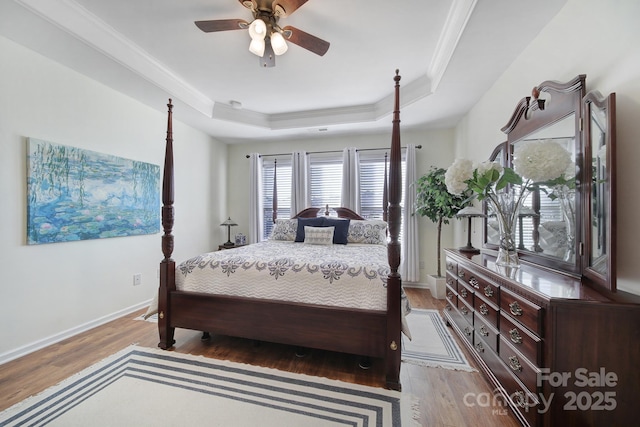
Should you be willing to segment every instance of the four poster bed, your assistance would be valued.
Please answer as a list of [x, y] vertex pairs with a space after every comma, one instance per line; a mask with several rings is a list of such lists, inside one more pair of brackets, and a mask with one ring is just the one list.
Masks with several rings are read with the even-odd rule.
[[[200, 255], [177, 266], [171, 257], [174, 245], [173, 176], [172, 104], [169, 99], [166, 147], [162, 196], [162, 223], [164, 231], [162, 242], [163, 259], [160, 265], [160, 284], [158, 298], [159, 347], [166, 350], [174, 345], [174, 332], [176, 327], [310, 348], [314, 348], [384, 359], [386, 388], [400, 390], [401, 335], [403, 328], [403, 295], [399, 273], [400, 251], [399, 235], [401, 223], [401, 154], [399, 124], [399, 75], [396, 69], [392, 139], [389, 159], [387, 223], [389, 239], [383, 238], [383, 244], [362, 245], [358, 243], [318, 245], [288, 241], [269, 241], [230, 250]], [[330, 292], [335, 292], [338, 287], [356, 289], [348, 295], [332, 294], [334, 302], [292, 297], [306, 280], [301, 274], [315, 274]], [[213, 271], [224, 279], [233, 280], [226, 286], [234, 290], [210, 293], [204, 289]], [[354, 228], [367, 222], [353, 211], [343, 208], [334, 208], [349, 225], [350, 237]], [[317, 215], [320, 208], [309, 208], [294, 217], [299, 229], [310, 219], [316, 222], [325, 220]], [[357, 250], [358, 246], [366, 246], [358, 257], [368, 260], [368, 265], [356, 265], [346, 251]], [[287, 280], [296, 282], [290, 292], [272, 288], [275, 283], [279, 285]], [[337, 270], [325, 271], [322, 266], [340, 264], [339, 276], [332, 276]], [[305, 242], [319, 230], [309, 223]], [[248, 276], [248, 270], [265, 275], [270, 280]], [[259, 258], [267, 253], [279, 255], [279, 260]], [[256, 297], [251, 287], [267, 293]], [[366, 302], [370, 295], [375, 295], [376, 303]], [[372, 265], [374, 253], [378, 253], [377, 264]], [[302, 247], [312, 252], [302, 255]], [[341, 286], [361, 279], [352, 286]], [[314, 291], [318, 286], [314, 285], [306, 287]], [[336, 231], [343, 226], [334, 223]], [[352, 303], [365, 300], [364, 305]], [[188, 284], [192, 276], [194, 285]]]

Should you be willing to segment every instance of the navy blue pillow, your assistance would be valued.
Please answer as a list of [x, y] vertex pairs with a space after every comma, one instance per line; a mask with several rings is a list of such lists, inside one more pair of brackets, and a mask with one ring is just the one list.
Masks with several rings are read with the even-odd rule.
[[333, 242], [335, 244], [347, 244], [348, 233], [349, 229], [350, 221], [349, 219], [344, 219], [326, 218], [325, 216], [322, 226], [328, 227], [333, 226], [335, 227], [334, 231]]
[[298, 218], [298, 222], [297, 227], [295, 242], [304, 242], [305, 238], [305, 234], [304, 227], [307, 226], [311, 226], [318, 227], [323, 225], [324, 217], [316, 217], [314, 218]]

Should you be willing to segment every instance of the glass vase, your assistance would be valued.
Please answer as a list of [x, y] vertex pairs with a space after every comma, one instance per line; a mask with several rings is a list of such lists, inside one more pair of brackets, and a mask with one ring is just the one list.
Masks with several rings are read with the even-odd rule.
[[507, 191], [506, 190], [493, 193], [486, 199], [490, 209], [495, 216], [498, 224], [499, 235], [498, 252], [496, 261], [496, 265], [500, 267], [505, 267], [512, 270], [520, 267], [520, 262], [517, 251], [516, 231], [519, 212], [527, 195], [519, 192], [519, 189]]

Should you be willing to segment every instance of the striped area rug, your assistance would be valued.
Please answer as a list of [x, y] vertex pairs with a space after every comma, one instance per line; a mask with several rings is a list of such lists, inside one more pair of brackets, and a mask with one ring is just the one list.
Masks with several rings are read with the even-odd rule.
[[171, 352], [132, 346], [79, 373], [63, 382], [0, 413], [0, 425], [102, 426], [326, 426], [414, 426], [417, 418], [415, 401], [410, 396], [397, 392], [286, 372]]
[[437, 310], [413, 309], [406, 319], [412, 335], [412, 340], [408, 340], [403, 334], [402, 362], [426, 366], [468, 371], [476, 371], [469, 364], [462, 351], [453, 338]]

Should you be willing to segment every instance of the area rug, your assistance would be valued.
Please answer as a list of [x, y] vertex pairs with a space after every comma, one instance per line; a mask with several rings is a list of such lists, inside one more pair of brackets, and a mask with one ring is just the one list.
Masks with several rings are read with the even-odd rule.
[[73, 426], [291, 426], [413, 426], [418, 418], [416, 400], [403, 393], [270, 369], [153, 349], [131, 346], [40, 394], [32, 397], [0, 413], [0, 426], [30, 425]]
[[413, 308], [411, 312], [406, 318], [412, 336], [412, 340], [407, 339], [403, 334], [402, 349], [402, 362], [425, 366], [467, 371], [476, 371], [468, 363], [463, 353], [447, 329], [438, 311]]

